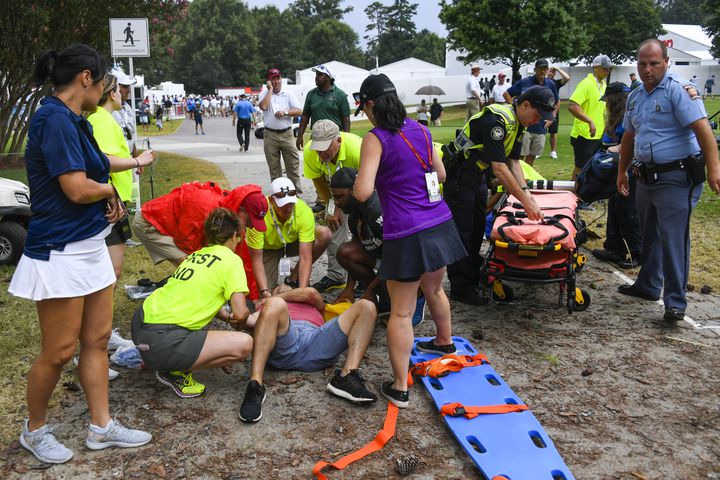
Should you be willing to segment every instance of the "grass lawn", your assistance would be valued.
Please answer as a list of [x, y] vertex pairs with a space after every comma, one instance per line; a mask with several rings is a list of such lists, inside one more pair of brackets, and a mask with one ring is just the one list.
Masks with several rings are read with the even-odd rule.
[[[31, 363], [39, 351], [40, 335], [34, 302], [16, 298], [6, 292], [15, 267], [0, 267], [0, 283], [5, 286], [0, 289], [0, 330], [3, 334], [0, 338], [0, 363], [4, 366], [0, 380], [5, 387], [0, 394], [0, 445], [6, 445], [17, 439], [22, 419], [26, 417], [25, 394], [26, 379]], [[114, 318], [113, 327], [119, 327], [124, 335], [129, 335], [130, 320], [137, 303], [129, 299], [124, 292], [123, 284], [136, 284], [138, 279], [146, 277], [158, 280], [172, 274], [172, 266], [166, 262], [157, 266], [153, 265], [143, 246], [127, 249], [120, 285], [115, 294]], [[156, 196], [162, 195], [184, 182], [224, 179], [222, 171], [212, 163], [179, 155], [163, 154], [154, 168], [155, 188]], [[63, 396], [63, 382], [78, 382], [74, 366], [70, 365], [65, 369], [51, 402], [51, 407], [58, 405]], [[0, 171], [1, 176], [25, 181], [25, 170]], [[150, 199], [149, 175], [145, 174], [142, 179], [141, 196]], [[221, 186], [228, 187], [226, 182]]]
[[158, 130], [153, 121], [146, 129], [138, 124], [137, 128], [137, 133], [138, 141], [145, 137], [149, 137], [171, 135], [175, 133], [185, 120], [185, 118], [180, 118], [182, 119], [169, 120], [163, 123], [163, 130]]

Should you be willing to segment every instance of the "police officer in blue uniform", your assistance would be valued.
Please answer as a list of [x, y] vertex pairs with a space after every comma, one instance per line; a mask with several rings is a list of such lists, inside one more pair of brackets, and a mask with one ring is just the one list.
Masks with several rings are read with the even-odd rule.
[[638, 71], [643, 84], [631, 92], [628, 98], [624, 123], [625, 131], [621, 143], [620, 165], [617, 183], [618, 191], [626, 197], [629, 193], [627, 170], [630, 166], [638, 179], [637, 202], [643, 236], [643, 263], [637, 279], [633, 285], [621, 285], [618, 290], [622, 294], [649, 300], [658, 300], [662, 289], [665, 308], [664, 321], [671, 327], [684, 318], [687, 304], [685, 293], [688, 278], [690, 254], [689, 223], [692, 208], [699, 198], [706, 175], [710, 188], [716, 193], [720, 193], [720, 165], [716, 141], [709, 124], [702, 101], [695, 88], [667, 72], [669, 64], [666, 45], [658, 40], [652, 39], [642, 43], [638, 49]]

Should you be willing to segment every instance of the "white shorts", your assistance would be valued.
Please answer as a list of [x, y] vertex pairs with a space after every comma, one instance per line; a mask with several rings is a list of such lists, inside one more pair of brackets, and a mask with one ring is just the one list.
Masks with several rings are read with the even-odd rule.
[[521, 155], [523, 157], [528, 155], [532, 155], [535, 157], [540, 157], [543, 155], [545, 143], [546, 134], [541, 134], [525, 132], [523, 136]]
[[25, 255], [21, 257], [10, 284], [8, 291], [13, 295], [35, 301], [57, 298], [81, 297], [101, 290], [113, 284], [116, 280], [112, 264], [104, 238], [109, 234], [112, 226], [110, 225], [100, 233], [90, 238], [66, 244], [63, 251], [51, 250], [49, 261], [33, 259]]

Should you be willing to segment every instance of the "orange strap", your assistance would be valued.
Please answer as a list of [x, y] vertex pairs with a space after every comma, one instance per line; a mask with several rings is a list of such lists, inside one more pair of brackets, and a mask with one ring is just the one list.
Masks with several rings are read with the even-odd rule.
[[383, 448], [386, 443], [394, 436], [399, 408], [388, 401], [388, 408], [384, 425], [382, 429], [373, 440], [360, 449], [337, 460], [331, 464], [324, 461], [320, 461], [316, 463], [312, 471], [313, 475], [319, 480], [327, 480], [327, 477], [320, 471], [328, 466], [338, 470], [342, 470], [352, 463]]
[[489, 362], [485, 355], [479, 353], [474, 355], [462, 355], [450, 354], [427, 361], [415, 364], [410, 370], [408, 378], [408, 386], [413, 386], [412, 374], [416, 374], [424, 376], [437, 377], [441, 377], [453, 372], [459, 371], [466, 367], [476, 366]]
[[503, 414], [516, 412], [527, 411], [528, 407], [525, 405], [507, 404], [484, 406], [465, 406], [458, 402], [447, 404], [441, 407], [440, 411], [443, 416], [448, 415], [455, 417], [463, 416], [468, 419], [472, 419], [483, 414]]

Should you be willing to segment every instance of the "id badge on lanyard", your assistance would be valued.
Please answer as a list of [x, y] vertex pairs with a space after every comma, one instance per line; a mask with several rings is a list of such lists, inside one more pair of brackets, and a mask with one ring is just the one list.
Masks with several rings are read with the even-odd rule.
[[278, 266], [278, 274], [283, 277], [286, 277], [290, 275], [291, 271], [291, 264], [290, 259], [285, 256], [283, 256], [280, 260]]
[[424, 171], [426, 186], [429, 202], [434, 203], [441, 200], [439, 181], [436, 171], [432, 170], [432, 149], [431, 144], [424, 129], [422, 131], [428, 147], [428, 163], [425, 162], [415, 148], [409, 141], [402, 131], [397, 131], [411, 150], [417, 159]]
[[[333, 216], [335, 212], [335, 205], [334, 201], [331, 197], [328, 202], [327, 209], [327, 215]], [[326, 175], [326, 181], [329, 186], [332, 177], [330, 164], [329, 162], [325, 164], [327, 168]], [[335, 167], [335, 173], [342, 168], [342, 162], [338, 161]]]
[[437, 202], [441, 200], [438, 176], [436, 171], [425, 172], [425, 178], [429, 201], [432, 203]]

